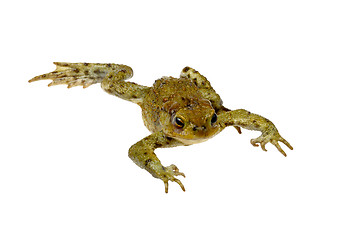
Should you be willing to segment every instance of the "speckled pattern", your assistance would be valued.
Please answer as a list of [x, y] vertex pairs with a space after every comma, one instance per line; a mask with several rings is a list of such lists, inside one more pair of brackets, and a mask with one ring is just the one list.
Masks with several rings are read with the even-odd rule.
[[76, 86], [88, 87], [93, 84], [100, 83], [102, 88], [108, 93], [137, 104], [141, 107], [144, 124], [149, 130], [151, 134], [133, 145], [129, 150], [129, 157], [140, 167], [148, 171], [153, 177], [161, 179], [164, 183], [166, 194], [168, 190], [168, 181], [177, 182], [184, 192], [185, 188], [177, 176], [185, 176], [175, 165], [163, 166], [154, 152], [155, 149], [189, 145], [205, 141], [216, 135], [226, 127], [234, 126], [240, 134], [242, 128], [261, 131], [261, 136], [251, 140], [251, 145], [260, 146], [266, 152], [265, 145], [270, 141], [285, 157], [286, 155], [278, 142], [282, 142], [292, 150], [292, 146], [281, 136], [273, 123], [267, 119], [243, 109], [233, 110], [224, 107], [220, 97], [211, 86], [210, 82], [196, 70], [186, 66], [182, 71], [179, 78], [169, 77], [163, 77], [155, 81], [152, 87], [148, 87], [125, 81], [133, 76], [133, 72], [131, 68], [125, 65], [93, 63], [75, 63], [55, 62], [56, 70], [52, 72], [34, 77], [30, 82], [47, 79], [53, 80], [49, 85], [67, 84], [69, 88]]

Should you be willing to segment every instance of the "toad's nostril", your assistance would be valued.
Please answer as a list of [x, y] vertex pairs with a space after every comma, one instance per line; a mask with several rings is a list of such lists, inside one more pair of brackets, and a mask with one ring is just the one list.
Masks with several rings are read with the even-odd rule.
[[203, 130], [206, 130], [206, 126], [200, 126], [202, 127], [194, 126], [193, 129], [193, 131], [201, 130], [205, 131]]

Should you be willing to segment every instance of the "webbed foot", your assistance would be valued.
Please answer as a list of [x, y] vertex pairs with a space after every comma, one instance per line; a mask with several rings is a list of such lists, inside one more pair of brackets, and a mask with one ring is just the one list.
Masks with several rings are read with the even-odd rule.
[[47, 86], [51, 86], [63, 84], [69, 85], [66, 87], [70, 88], [76, 86], [83, 86], [83, 88], [89, 87], [90, 85], [98, 83], [104, 78], [106, 74], [108, 69], [107, 64], [80, 63], [55, 62], [53, 63], [57, 66], [55, 71], [37, 76], [28, 81], [33, 82], [35, 81], [49, 79], [54, 80]]

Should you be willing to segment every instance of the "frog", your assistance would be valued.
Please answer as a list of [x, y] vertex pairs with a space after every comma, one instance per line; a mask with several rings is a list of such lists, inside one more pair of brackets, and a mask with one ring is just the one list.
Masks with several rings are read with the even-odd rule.
[[242, 129], [260, 131], [261, 135], [249, 141], [255, 147], [260, 146], [262, 150], [266, 151], [266, 143], [272, 143], [282, 155], [287, 156], [279, 143], [282, 143], [293, 151], [293, 147], [279, 133], [274, 124], [266, 118], [244, 109], [238, 109], [232, 110], [224, 106], [221, 98], [213, 88], [207, 78], [193, 68], [187, 66], [182, 69], [179, 77], [164, 76], [154, 81], [154, 85], [150, 87], [127, 81], [134, 76], [132, 68], [126, 65], [111, 63], [92, 63], [82, 62], [78, 63], [62, 62], [54, 62], [56, 69], [51, 72], [33, 77], [29, 82], [41, 80], [52, 80], [47, 86], [65, 84], [69, 88], [80, 86], [86, 88], [94, 84], [99, 84], [104, 91], [119, 98], [132, 102], [140, 106], [144, 125], [152, 133], [129, 147], [128, 156], [135, 164], [149, 172], [152, 176], [164, 182], [165, 193], [168, 193], [169, 182], [176, 182], [184, 192], [185, 188], [179, 177], [185, 177], [184, 173], [180, 171], [176, 165], [163, 166], [154, 151], [159, 148], [170, 148], [180, 146], [187, 146], [206, 141], [217, 135], [227, 127], [233, 126], [240, 134]]

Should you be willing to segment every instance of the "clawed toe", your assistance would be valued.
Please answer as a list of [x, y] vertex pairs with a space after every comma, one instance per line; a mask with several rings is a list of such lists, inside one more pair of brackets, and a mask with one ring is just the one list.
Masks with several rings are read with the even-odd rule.
[[281, 147], [277, 141], [278, 140], [272, 140], [271, 142], [278, 150], [278, 151], [286, 157], [287, 155]]
[[185, 191], [185, 188], [181, 181], [175, 178], [174, 181], [178, 183], [182, 190]]
[[175, 177], [176, 176], [180, 176], [178, 175], [185, 177], [185, 174], [181, 172], [179, 172], [179, 169], [173, 164], [167, 167], [167, 168], [173, 171]]
[[267, 142], [263, 141], [258, 141], [255, 139], [251, 139], [251, 144], [256, 147], [260, 146], [259, 145], [258, 143], [262, 144], [261, 145], [261, 147], [263, 151], [267, 151], [265, 147], [265, 146]]
[[163, 180], [165, 187], [165, 193], [168, 193], [168, 188], [169, 186], [168, 181], [172, 181], [178, 183], [178, 184], [184, 192], [185, 190], [185, 188], [181, 181], [178, 179], [174, 177], [177, 176], [181, 176], [185, 177], [185, 174], [181, 172], [179, 172], [179, 169], [173, 164], [164, 168], [168, 170], [166, 175], [164, 176]]
[[173, 179], [166, 179], [162, 181], [164, 181], [165, 189], [165, 193], [168, 193], [169, 184], [168, 183], [169, 180], [172, 181], [176, 182], [180, 186], [183, 191], [185, 191], [185, 187], [184, 186], [180, 180], [176, 178], [171, 178]]
[[278, 151], [286, 157], [287, 155], [285, 152], [278, 143], [279, 141], [285, 144], [289, 149], [293, 150], [293, 148], [285, 139], [278, 135], [274, 136], [261, 136], [255, 139], [251, 139], [251, 144], [256, 147], [258, 147], [260, 143], [262, 150], [267, 151], [265, 147], [265, 145], [269, 142], [273, 144], [278, 150]]

